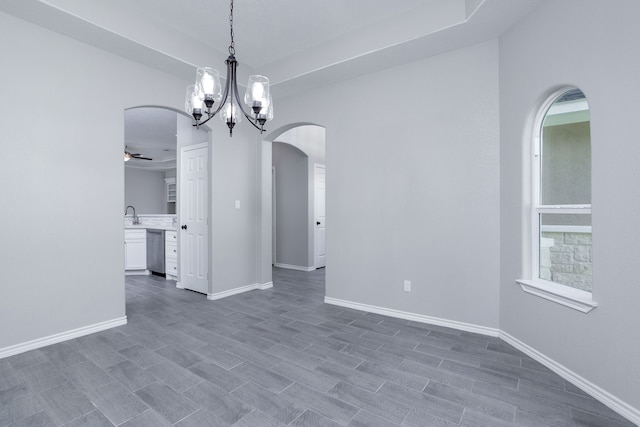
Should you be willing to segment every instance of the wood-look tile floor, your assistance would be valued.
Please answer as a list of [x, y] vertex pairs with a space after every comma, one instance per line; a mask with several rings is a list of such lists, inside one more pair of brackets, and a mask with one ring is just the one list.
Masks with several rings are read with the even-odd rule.
[[629, 426], [633, 425], [561, 378], [499, 339], [342, 308], [324, 304], [324, 269], [309, 273], [274, 268], [274, 289], [254, 291], [210, 302], [201, 294], [175, 289], [175, 282], [156, 277], [127, 276], [126, 283], [128, 325], [0, 360], [0, 426], [232, 426], [253, 427], [286, 426], [536, 426]]

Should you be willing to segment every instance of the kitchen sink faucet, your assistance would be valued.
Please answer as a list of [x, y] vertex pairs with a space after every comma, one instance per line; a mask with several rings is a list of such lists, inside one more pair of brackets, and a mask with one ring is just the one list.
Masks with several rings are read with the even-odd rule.
[[126, 207], [125, 211], [125, 215], [126, 217], [129, 208], [132, 208], [133, 210], [133, 218], [132, 223], [133, 225], [137, 225], [140, 223], [139, 220], [139, 219], [136, 214], [135, 208], [131, 205], [130, 205]]

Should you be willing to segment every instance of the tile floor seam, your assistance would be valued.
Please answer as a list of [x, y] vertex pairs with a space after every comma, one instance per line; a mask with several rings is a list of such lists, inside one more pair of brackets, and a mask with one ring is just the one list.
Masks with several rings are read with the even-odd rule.
[[[324, 304], [324, 270], [301, 274], [273, 269], [274, 288], [237, 295], [212, 303], [172, 286], [173, 282], [153, 277], [126, 278], [127, 325], [14, 356], [0, 366], [7, 385], [17, 381], [41, 411], [21, 418], [34, 422], [53, 419], [45, 409], [67, 397], [48, 397], [46, 406], [41, 395], [59, 387], [68, 395], [69, 407], [85, 414], [70, 411], [68, 423], [106, 420], [121, 424], [166, 419], [143, 401], [127, 404], [126, 397], [147, 388], [160, 402], [175, 393], [185, 399], [182, 418], [173, 422], [196, 423], [207, 410], [190, 397], [205, 389], [220, 399], [219, 411], [239, 411], [238, 415], [253, 427], [261, 415], [256, 407], [231, 395], [252, 382], [250, 369], [242, 377], [234, 369], [245, 363], [274, 373], [260, 379], [273, 387], [266, 389], [284, 405], [292, 402], [303, 411], [293, 419], [282, 417], [292, 425], [324, 421], [330, 425], [382, 421], [387, 418], [365, 409], [375, 401], [408, 408], [394, 413], [393, 422], [413, 426], [420, 420], [420, 410], [437, 424], [457, 419], [457, 424], [504, 425], [518, 426], [545, 424], [544, 416], [557, 417], [566, 424], [579, 423], [602, 427], [631, 425], [624, 419], [536, 362], [501, 341], [491, 337]], [[124, 399], [113, 398], [115, 409], [103, 410], [90, 395], [103, 387], [106, 393], [125, 392]], [[408, 393], [402, 399], [386, 397], [391, 393]], [[205, 376], [218, 373], [230, 376], [221, 380]], [[351, 404], [337, 397], [336, 392], [347, 395]], [[202, 364], [201, 376], [190, 370]], [[58, 423], [66, 418], [57, 414]]]

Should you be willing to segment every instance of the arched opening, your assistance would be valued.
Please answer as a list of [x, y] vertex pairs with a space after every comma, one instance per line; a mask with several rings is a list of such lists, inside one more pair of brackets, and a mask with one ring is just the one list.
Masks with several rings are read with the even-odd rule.
[[[184, 213], [185, 208], [191, 206], [196, 198], [210, 200], [211, 189], [210, 152], [210, 129], [205, 126], [197, 129], [192, 126], [191, 118], [181, 111], [161, 106], [142, 106], [125, 109], [124, 114], [125, 147], [123, 172], [125, 176], [124, 218], [125, 250], [125, 276], [151, 276], [159, 284], [184, 288], [207, 294], [209, 290], [208, 278], [211, 270], [209, 259], [212, 233], [209, 227], [189, 223], [191, 229], [186, 229], [184, 223], [190, 220]], [[183, 184], [188, 179], [193, 179], [188, 170], [181, 165], [186, 156], [199, 155], [201, 167], [198, 179], [205, 185], [202, 195], [191, 195]], [[201, 206], [205, 220], [210, 217], [210, 204], [206, 203]], [[195, 233], [200, 241], [199, 245], [190, 245]], [[190, 271], [186, 265], [199, 265], [198, 271]]]
[[283, 126], [267, 136], [266, 140], [271, 143], [271, 154], [270, 165], [271, 185], [262, 191], [270, 191], [271, 211], [262, 213], [271, 216], [271, 264], [277, 267], [303, 271], [311, 271], [325, 266], [325, 236], [326, 230], [324, 202], [325, 198], [325, 130], [322, 126], [310, 123], [297, 123]]

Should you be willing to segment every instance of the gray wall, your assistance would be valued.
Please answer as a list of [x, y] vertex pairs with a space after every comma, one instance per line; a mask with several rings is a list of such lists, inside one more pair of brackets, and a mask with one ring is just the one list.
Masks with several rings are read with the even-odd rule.
[[[636, 268], [640, 251], [640, 228], [636, 226], [640, 209], [637, 185], [640, 180], [640, 147], [637, 136], [637, 100], [640, 96], [640, 87], [637, 83], [640, 58], [636, 53], [640, 32], [636, 17], [640, 16], [640, 3], [634, 0], [600, 1], [564, 0], [544, 3], [522, 22], [511, 29], [500, 41], [501, 187], [501, 282], [500, 317], [503, 330], [636, 408], [640, 408], [640, 377], [637, 373], [640, 356], [640, 343], [634, 330], [640, 323], [640, 290]], [[593, 297], [599, 306], [587, 315], [523, 292], [514, 280], [526, 276], [526, 263], [529, 258], [527, 236], [527, 208], [522, 196], [529, 186], [525, 180], [529, 167], [530, 140], [523, 136], [531, 125], [531, 118], [546, 96], [561, 85], [578, 86], [587, 96], [591, 113], [593, 236]]]
[[[258, 245], [260, 214], [260, 195], [258, 191], [259, 185], [257, 178], [257, 163], [259, 143], [259, 133], [246, 123], [241, 123], [234, 129], [233, 138], [229, 137], [228, 128], [219, 120], [215, 119], [209, 122], [211, 132], [193, 127], [191, 119], [182, 115], [177, 115], [178, 147], [209, 142], [210, 203], [209, 220], [212, 241], [209, 250], [209, 293], [214, 294], [258, 283], [270, 282], [270, 276], [264, 280], [259, 273], [257, 260], [260, 256]], [[235, 208], [235, 200], [240, 201], [240, 209]], [[178, 161], [178, 176], [181, 166]]]
[[[0, 255], [6, 286], [0, 299], [0, 324], [17, 326], [0, 328], [0, 349], [99, 323], [123, 318], [125, 314], [123, 229], [124, 169], [122, 150], [124, 143], [124, 109], [149, 104], [182, 109], [185, 86], [191, 83], [111, 54], [0, 12], [0, 29], [11, 36], [0, 38], [0, 51], [5, 65], [0, 83], [0, 113], [3, 118], [3, 156], [24, 161], [9, 162], [0, 169], [0, 182], [13, 184], [5, 187], [5, 199], [17, 209], [0, 209], [0, 221], [4, 224], [22, 224], [6, 230]], [[214, 268], [212, 287], [214, 292], [270, 280], [262, 270], [259, 278], [256, 248], [259, 219], [256, 167], [259, 137], [252, 127], [242, 124], [231, 141], [223, 124], [215, 119], [212, 155], [217, 172], [213, 174], [212, 200], [214, 246], [211, 257]], [[38, 103], [37, 121], [24, 116]], [[86, 106], [87, 92], [100, 102]], [[235, 211], [233, 202], [239, 198], [243, 208]]]
[[281, 135], [277, 136], [276, 141], [290, 144], [296, 147], [306, 154], [310, 158], [313, 163], [321, 164], [325, 164], [325, 128], [315, 125], [301, 125], [288, 130]]
[[[316, 123], [326, 128], [327, 205], [327, 256], [326, 293], [328, 297], [496, 328], [499, 314], [499, 214], [498, 41], [492, 41], [309, 92], [278, 102], [278, 116], [269, 129], [277, 129], [291, 123]], [[381, 92], [371, 91], [371, 87], [387, 87], [390, 81], [394, 82], [394, 97], [400, 97], [402, 115], [377, 117], [378, 109], [368, 110], [361, 105], [379, 105]], [[412, 280], [414, 290], [410, 293], [403, 292], [403, 279]]]
[[158, 171], [151, 171], [125, 167], [125, 194], [124, 207], [131, 205], [135, 208], [137, 214], [164, 214], [168, 213], [167, 209], [166, 194], [166, 184], [164, 180], [165, 176], [164, 172]]
[[[260, 215], [260, 203], [258, 175], [258, 154], [260, 134], [248, 123], [242, 122], [235, 127], [232, 138], [229, 138], [227, 127], [216, 117], [213, 121], [213, 148], [211, 152], [213, 169], [212, 200], [213, 241], [212, 256], [213, 280], [210, 284], [214, 293], [263, 282], [258, 276], [258, 264], [256, 260], [259, 256], [258, 243]], [[235, 200], [240, 200], [240, 209], [235, 208]]]
[[289, 144], [274, 142], [272, 149], [273, 163], [276, 173], [276, 263], [302, 267], [308, 267], [308, 212], [308, 157], [298, 149]]
[[[123, 228], [124, 170], [122, 155], [124, 130], [123, 111], [129, 107], [148, 104], [181, 107], [186, 82], [102, 51], [0, 12], [0, 27], [6, 36], [0, 39], [0, 50], [4, 64], [0, 84], [0, 114], [3, 119], [2, 144], [3, 158], [22, 160], [7, 162], [0, 170], [0, 182], [13, 184], [4, 186], [6, 202], [16, 209], [1, 209], [0, 223], [19, 225], [5, 227], [1, 252], [4, 285], [0, 306], [0, 349], [32, 340], [125, 316]], [[100, 102], [86, 105], [87, 93]]]

